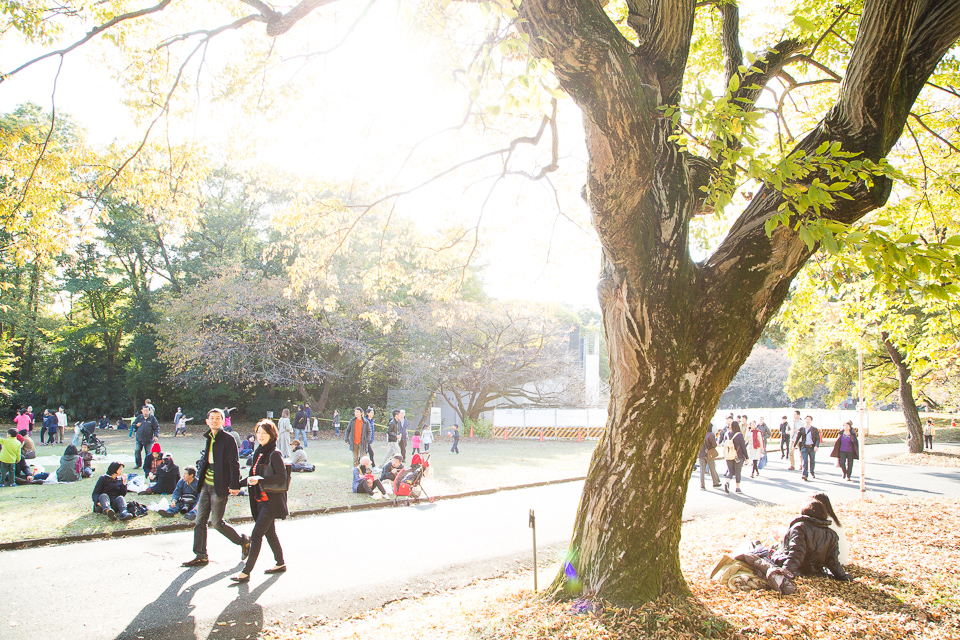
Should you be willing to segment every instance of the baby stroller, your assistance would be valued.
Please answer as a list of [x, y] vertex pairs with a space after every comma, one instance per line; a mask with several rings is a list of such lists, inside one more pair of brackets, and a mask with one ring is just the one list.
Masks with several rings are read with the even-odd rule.
[[394, 495], [394, 506], [398, 505], [400, 498], [404, 498], [407, 506], [411, 505], [411, 500], [416, 504], [424, 496], [430, 503], [434, 503], [434, 498], [429, 496], [423, 488], [421, 483], [429, 465], [429, 454], [414, 454], [411, 460], [411, 467], [398, 474], [393, 483]]
[[79, 426], [82, 437], [82, 444], [87, 444], [89, 450], [98, 455], [107, 455], [107, 447], [105, 443], [97, 437], [95, 431], [97, 422], [93, 421], [82, 423], [76, 423], [76, 426]]

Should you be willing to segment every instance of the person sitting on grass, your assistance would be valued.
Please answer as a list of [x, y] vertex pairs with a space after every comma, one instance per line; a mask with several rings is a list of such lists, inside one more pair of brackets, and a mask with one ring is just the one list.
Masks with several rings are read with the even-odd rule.
[[83, 462], [75, 445], [71, 444], [66, 447], [64, 454], [60, 460], [60, 465], [57, 471], [57, 481], [63, 483], [79, 481], [82, 478]]
[[8, 428], [6, 438], [0, 438], [0, 468], [0, 486], [6, 486], [11, 487], [16, 486], [15, 477], [15, 471], [16, 465], [21, 458], [21, 443], [18, 437], [18, 431], [14, 428]]
[[[355, 493], [364, 493], [376, 497], [385, 497], [386, 493], [380, 481], [376, 479], [373, 473], [373, 469], [369, 456], [364, 456], [360, 458], [358, 466], [353, 469], [353, 476], [352, 491]], [[375, 495], [375, 491], [379, 491], [379, 495]]]
[[145, 490], [138, 493], [143, 494], [171, 494], [175, 489], [180, 477], [179, 467], [175, 466], [171, 454], [165, 454], [154, 475], [155, 481]]
[[398, 474], [403, 471], [404, 468], [402, 462], [402, 458], [400, 454], [395, 454], [391, 460], [384, 466], [380, 478], [381, 482], [386, 481], [392, 484]]
[[99, 478], [92, 493], [92, 497], [94, 504], [94, 512], [106, 514], [110, 520], [115, 521], [119, 518], [122, 522], [134, 518], [127, 510], [124, 498], [127, 492], [126, 481], [124, 471], [124, 465], [118, 462], [113, 462], [108, 466], [107, 473]]
[[36, 453], [35, 444], [29, 434], [21, 431], [18, 436], [18, 439], [21, 443], [21, 457], [24, 459], [36, 459]]
[[145, 480], [149, 483], [156, 482], [156, 474], [163, 461], [163, 454], [159, 443], [153, 443], [150, 453], [143, 462], [143, 468]]
[[196, 516], [196, 510], [198, 494], [197, 489], [198, 484], [196, 474], [196, 468], [189, 466], [184, 469], [184, 476], [178, 481], [171, 497], [171, 506], [166, 510], [161, 510], [157, 512], [164, 517], [171, 517], [178, 513], [184, 514], [187, 519], [194, 520]]
[[93, 466], [93, 454], [90, 452], [87, 444], [83, 443], [80, 448], [80, 457], [82, 460], [82, 478], [90, 478], [96, 470]]
[[17, 485], [26, 485], [35, 484], [42, 485], [48, 474], [44, 472], [42, 473], [35, 473], [33, 469], [29, 466], [23, 458], [16, 465], [15, 476], [15, 481]]
[[249, 458], [253, 453], [256, 447], [255, 436], [251, 434], [245, 440], [241, 442], [240, 446], [239, 455], [241, 459]]
[[771, 562], [787, 570], [791, 578], [801, 575], [823, 576], [826, 570], [835, 579], [843, 581], [852, 580], [839, 561], [839, 546], [837, 533], [830, 528], [829, 516], [823, 504], [811, 498], [801, 509], [800, 516], [791, 522], [780, 549], [771, 554]]
[[293, 448], [291, 459], [292, 471], [299, 472], [312, 472], [316, 469], [314, 465], [309, 464], [307, 455], [298, 439], [294, 439], [291, 444]]

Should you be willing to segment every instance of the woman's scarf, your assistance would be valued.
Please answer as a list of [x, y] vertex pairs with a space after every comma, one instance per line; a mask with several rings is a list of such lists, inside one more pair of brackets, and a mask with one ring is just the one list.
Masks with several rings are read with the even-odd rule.
[[[258, 445], [253, 454], [253, 464], [251, 468], [250, 475], [257, 475], [262, 478], [266, 477], [264, 471], [269, 464], [271, 455], [276, 449], [276, 442], [272, 441], [264, 445]], [[250, 495], [255, 501], [262, 502], [268, 501], [268, 493], [262, 489], [259, 481], [257, 484], [250, 486]]]

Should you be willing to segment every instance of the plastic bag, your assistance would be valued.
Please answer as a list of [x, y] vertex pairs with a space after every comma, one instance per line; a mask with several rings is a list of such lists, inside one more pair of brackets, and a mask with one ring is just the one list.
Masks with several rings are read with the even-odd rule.
[[167, 511], [171, 508], [168, 501], [165, 497], [157, 501], [150, 503], [147, 507], [149, 511]]

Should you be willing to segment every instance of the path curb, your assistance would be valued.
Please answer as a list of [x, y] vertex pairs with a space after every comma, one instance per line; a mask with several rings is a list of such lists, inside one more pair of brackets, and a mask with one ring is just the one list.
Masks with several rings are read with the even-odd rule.
[[[0, 543], [0, 551], [25, 549], [45, 546], [102, 540], [114, 538], [124, 538], [187, 530], [195, 528], [193, 522], [184, 522], [157, 525], [150, 527], [138, 527], [130, 529], [120, 529], [97, 533], [73, 535], [51, 538], [43, 538], [29, 539]], [[544, 481], [519, 485], [475, 490], [434, 496], [434, 501], [449, 500], [494, 494], [503, 491], [519, 490], [581, 481], [585, 480], [586, 476]], [[386, 499], [382, 501], [295, 511], [290, 513], [290, 517], [302, 517], [364, 511], [396, 506], [393, 500]], [[249, 515], [225, 519], [229, 524], [240, 524], [254, 521]]]

